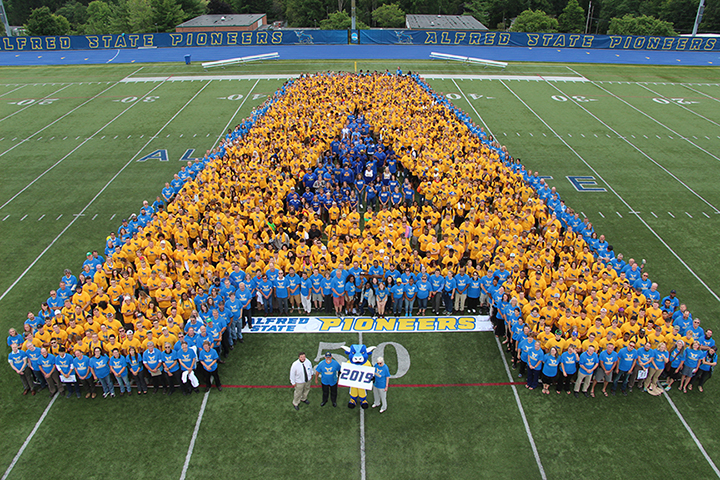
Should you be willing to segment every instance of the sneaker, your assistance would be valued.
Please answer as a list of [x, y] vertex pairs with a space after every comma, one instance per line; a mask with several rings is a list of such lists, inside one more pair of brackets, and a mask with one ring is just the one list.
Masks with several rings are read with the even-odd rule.
[[577, 392], [573, 392], [575, 398], [579, 398], [579, 393]]
[[622, 391], [623, 395], [623, 396], [627, 396], [628, 394], [628, 392], [624, 390]]
[[103, 398], [107, 398], [108, 395], [110, 395], [106, 392], [104, 393], [103, 394]]
[[337, 407], [337, 403], [335, 402], [331, 403], [333, 404], [333, 407]]
[[79, 400], [81, 397], [81, 396], [80, 392], [77, 392], [76, 396]]
[[217, 388], [218, 391], [222, 391], [222, 386], [218, 385]]
[[299, 406], [297, 405], [293, 405], [294, 409], [297, 411], [299, 411]]
[[378, 404], [373, 404], [371, 407], [371, 408], [375, 408], [379, 406]]
[[305, 399], [307, 400], [303, 400], [302, 402], [308, 405], [310, 404], [309, 400]]
[[320, 406], [322, 407], [328, 402], [321, 402]]
[[386, 411], [388, 409], [384, 408], [381, 408], [383, 409], [380, 409], [379, 413], [382, 413]]
[[[112, 393], [110, 394], [111, 398], [115, 398], [116, 397], [114, 393]], [[121, 394], [122, 396], [122, 393]]]
[[588, 398], [589, 398], [590, 394], [589, 396], [588, 392], [583, 392], [584, 396]]
[[671, 389], [671, 385], [670, 387], [669, 385], [665, 387], [666, 392], [667, 391], [670, 391]]

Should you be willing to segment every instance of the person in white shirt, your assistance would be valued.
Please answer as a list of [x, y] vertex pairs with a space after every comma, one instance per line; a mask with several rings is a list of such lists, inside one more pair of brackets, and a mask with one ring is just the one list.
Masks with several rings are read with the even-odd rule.
[[309, 405], [310, 403], [307, 399], [311, 384], [310, 380], [312, 379], [314, 374], [312, 364], [306, 357], [305, 352], [300, 352], [296, 361], [292, 364], [290, 372], [290, 383], [294, 389], [293, 406], [296, 410], [299, 410], [299, 403], [302, 402]]

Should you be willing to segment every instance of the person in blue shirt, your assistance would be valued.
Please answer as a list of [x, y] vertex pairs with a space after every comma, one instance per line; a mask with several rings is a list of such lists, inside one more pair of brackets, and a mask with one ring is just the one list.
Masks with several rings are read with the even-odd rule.
[[240, 282], [238, 289], [236, 292], [236, 297], [241, 309], [240, 313], [240, 317], [242, 321], [242, 324], [238, 326], [238, 338], [240, 343], [243, 343], [242, 330], [246, 328], [246, 326], [251, 330], [253, 326], [252, 307], [252, 301], [255, 295], [255, 293], [251, 287], [247, 286], [245, 282]]
[[110, 375], [109, 359], [107, 355], [104, 355], [99, 347], [94, 348], [94, 356], [90, 358], [90, 366], [93, 377], [95, 381], [100, 381], [103, 389], [103, 398], [107, 398], [108, 396], [115, 397], [113, 384]]
[[658, 388], [658, 380], [660, 376], [665, 369], [666, 365], [669, 360], [669, 353], [667, 350], [665, 342], [660, 342], [657, 347], [657, 348], [652, 351], [652, 357], [647, 378], [645, 379], [644, 386], [644, 391], [653, 391]]
[[170, 343], [165, 343], [165, 347], [163, 351], [160, 355], [161, 360], [163, 364], [163, 375], [169, 384], [169, 388], [168, 395], [172, 395], [175, 390], [175, 384], [182, 384], [181, 379], [181, 374], [178, 360], [177, 359]]
[[477, 271], [472, 274], [467, 291], [468, 312], [473, 314], [478, 313], [478, 309], [480, 296], [481, 292], [481, 281]]
[[418, 316], [424, 316], [427, 308], [428, 299], [432, 290], [432, 286], [429, 281], [426, 273], [422, 273], [420, 279], [416, 284], [417, 288]]
[[390, 291], [383, 279], [378, 279], [378, 283], [375, 289], [375, 294], [377, 309], [377, 313], [378, 317], [385, 318], [385, 312], [388, 300], [390, 295]]
[[470, 276], [465, 273], [465, 268], [461, 267], [458, 272], [458, 274], [455, 278], [456, 287], [454, 303], [454, 308], [455, 312], [465, 312], [465, 304], [467, 297], [468, 289], [470, 285]]
[[607, 384], [613, 382], [614, 374], [617, 370], [619, 355], [615, 350], [615, 345], [609, 342], [606, 347], [606, 349], [599, 354], [599, 361], [600, 363], [595, 375], [592, 386], [592, 393], [594, 393], [594, 389], [598, 382], [603, 382], [602, 393], [606, 396], [608, 396], [607, 390]]
[[205, 341], [202, 346], [202, 347], [198, 352], [198, 358], [200, 366], [202, 369], [205, 385], [205, 392], [210, 392], [211, 381], [214, 377], [216, 388], [217, 386], [218, 391], [222, 391], [222, 387], [219, 376], [218, 367], [218, 362], [219, 358], [216, 351], [211, 348], [211, 344], [209, 341]]
[[585, 397], [589, 397], [589, 393], [587, 391], [594, 373], [599, 365], [599, 357], [595, 350], [595, 346], [591, 345], [580, 355], [578, 375], [574, 389], [574, 396], [578, 398], [581, 387]]
[[443, 289], [443, 298], [446, 312], [450, 316], [453, 312], [453, 300], [455, 299], [456, 291], [456, 281], [451, 271], [450, 270], [445, 278]]
[[615, 394], [618, 383], [622, 382], [621, 388], [623, 395], [627, 396], [627, 387], [632, 372], [637, 362], [637, 350], [635, 350], [635, 342], [631, 341], [627, 346], [621, 349], [618, 353], [618, 359], [617, 374], [613, 382], [612, 394]]
[[556, 347], [551, 347], [549, 352], [543, 357], [542, 378], [543, 389], [541, 393], [550, 394], [549, 390], [552, 385], [556, 383], [556, 393], [560, 395], [560, 389], [558, 384], [557, 386], [557, 378], [559, 365], [561, 360]]
[[673, 289], [668, 296], [664, 297], [660, 302], [663, 307], [666, 305], [666, 302], [669, 302], [669, 307], [668, 312], [673, 313], [678, 308], [680, 304], [679, 300], [676, 296], [676, 290]]
[[312, 307], [317, 311], [321, 310], [323, 306], [324, 299], [323, 286], [322, 287], [323, 280], [323, 276], [319, 272], [319, 268], [313, 268], [312, 274], [309, 278], [310, 284], [310, 294], [312, 303]]
[[669, 367], [666, 367], [667, 377], [667, 384], [664, 390], [669, 391], [672, 387], [673, 382], [680, 380], [682, 375], [680, 371], [682, 367], [685, 357], [685, 344], [683, 340], [677, 340], [672, 348], [669, 352]]
[[272, 315], [273, 309], [273, 292], [274, 284], [269, 278], [267, 274], [263, 274], [261, 282], [256, 286], [260, 294], [259, 298], [262, 302], [263, 308], [266, 315]]
[[404, 286], [404, 293], [405, 313], [406, 317], [410, 317], [412, 314], [413, 307], [418, 294], [418, 288], [412, 276], [408, 278], [407, 282]]
[[301, 276], [297, 274], [294, 268], [290, 267], [288, 271], [288, 274], [285, 278], [288, 284], [288, 296], [290, 307], [290, 313], [296, 312], [300, 315], [301, 311]]
[[682, 389], [683, 393], [686, 393], [688, 386], [692, 391], [692, 385], [689, 385], [691, 380], [698, 370], [700, 364], [706, 355], [707, 352], [700, 349], [700, 345], [698, 341], [694, 341], [691, 346], [685, 350], [685, 357], [682, 366], [682, 376], [679, 388]]
[[273, 283], [275, 296], [277, 300], [279, 313], [281, 315], [287, 315], [288, 313], [289, 282], [282, 271], [278, 271], [277, 275]]
[[544, 353], [541, 347], [540, 342], [536, 341], [533, 346], [533, 349], [529, 351], [527, 357], [528, 373], [527, 377], [526, 388], [533, 390], [538, 387], [539, 379], [543, 365]]
[[440, 273], [440, 269], [436, 269], [432, 275], [428, 279], [432, 287], [431, 292], [431, 298], [433, 305], [433, 310], [435, 315], [439, 315], [442, 302], [443, 295], [443, 291], [445, 279]]
[[66, 398], [70, 398], [74, 392], [77, 396], [80, 399], [80, 393], [79, 388], [76, 388], [76, 378], [74, 373], [73, 357], [66, 353], [65, 346], [60, 346], [58, 352], [59, 352], [55, 359], [55, 364], [61, 383], [66, 387], [67, 391]]
[[325, 359], [316, 366], [315, 381], [317, 386], [319, 378], [322, 385], [322, 401], [320, 405], [321, 407], [325, 405], [329, 398], [335, 408], [337, 405], [338, 379], [338, 375], [340, 371], [340, 364], [333, 358], [331, 352], [325, 352]]
[[404, 302], [404, 296], [405, 288], [402, 282], [399, 278], [395, 283], [390, 289], [393, 297], [393, 315], [397, 317], [401, 315], [402, 311], [402, 307]]
[[95, 398], [95, 387], [96, 383], [93, 379], [90, 367], [90, 357], [87, 356], [79, 349], [75, 351], [75, 356], [73, 359], [73, 365], [76, 375], [78, 392], [79, 394], [83, 386], [86, 388], [87, 392], [84, 398]]
[[148, 391], [144, 373], [142, 356], [136, 351], [135, 347], [131, 346], [128, 349], [128, 354], [126, 357], [129, 373], [135, 379], [138, 395], [147, 394]]
[[163, 364], [160, 350], [155, 348], [154, 342], [148, 342], [147, 348], [143, 354], [143, 364], [150, 375], [154, 388], [153, 393], [156, 394], [159, 389], [160, 383], [162, 383], [163, 391], [167, 392], [167, 380], [163, 374]]
[[8, 361], [11, 367], [20, 377], [23, 387], [23, 395], [27, 395], [31, 391], [34, 396], [35, 393], [33, 376], [29, 358], [26, 352], [20, 349], [18, 343], [14, 343], [10, 346], [12, 351], [8, 354]]
[[61, 396], [64, 392], [64, 386], [60, 381], [58, 372], [55, 363], [55, 356], [48, 352], [46, 348], [41, 348], [37, 363], [38, 367], [48, 386], [51, 399], [58, 391]]
[[560, 372], [558, 376], [558, 386], [561, 391], [565, 391], [569, 395], [571, 392], [571, 385], [573, 385], [577, 372], [577, 366], [579, 361], [579, 357], [574, 346], [570, 344], [567, 349], [560, 357]]
[[194, 377], [194, 371], [196, 366], [197, 356], [194, 350], [189, 348], [187, 341], [182, 341], [180, 349], [174, 351], [174, 355], [179, 365], [181, 378], [181, 388], [183, 395], [188, 395], [192, 393], [193, 389], [197, 392], [197, 388], [194, 388], [192, 384], [192, 380]]
[[355, 308], [356, 294], [358, 290], [356, 283], [355, 275], [351, 274], [346, 277], [345, 286], [345, 311], [349, 314], [356, 314], [357, 312]]
[[341, 269], [337, 269], [336, 272], [331, 281], [331, 290], [334, 308], [335, 308], [335, 313], [338, 317], [342, 315], [345, 301], [345, 281], [343, 277], [343, 272]]
[[707, 380], [711, 378], [714, 368], [717, 364], [717, 349], [713, 346], [708, 349], [705, 358], [703, 358], [699, 366], [697, 373], [694, 378], [694, 380], [697, 385], [700, 392], [704, 392], [704, 385]]
[[131, 393], [131, 388], [128, 373], [128, 366], [127, 359], [121, 355], [119, 349], [116, 348], [112, 350], [112, 355], [109, 359], [109, 366], [112, 373], [120, 387], [120, 396], [123, 396], [125, 391], [129, 397]]
[[528, 355], [530, 351], [535, 349], [535, 343], [537, 343], [536, 336], [536, 332], [529, 331], [528, 335], [521, 339], [518, 344], [517, 354], [517, 358], [519, 362], [518, 377], [522, 377], [526, 372], [528, 359]]
[[374, 366], [375, 371], [374, 375], [373, 394], [374, 402], [373, 400], [372, 409], [381, 406], [379, 413], [384, 413], [387, 409], [387, 392], [389, 385], [390, 372], [388, 367], [385, 363], [383, 357], [378, 357], [375, 365]]

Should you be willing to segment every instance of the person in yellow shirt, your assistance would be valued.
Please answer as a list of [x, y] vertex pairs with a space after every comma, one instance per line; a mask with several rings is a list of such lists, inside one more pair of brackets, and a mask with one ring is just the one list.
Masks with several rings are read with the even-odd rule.
[[559, 353], [564, 353], [567, 347], [567, 341], [562, 338], [562, 330], [556, 330], [554, 338], [550, 339], [546, 344], [549, 349], [553, 347], [557, 348]]
[[143, 349], [142, 348], [142, 343], [139, 339], [135, 338], [134, 331], [132, 330], [127, 330], [126, 338], [122, 344], [122, 353], [126, 356], [130, 347], [134, 347], [137, 353], [142, 353]]

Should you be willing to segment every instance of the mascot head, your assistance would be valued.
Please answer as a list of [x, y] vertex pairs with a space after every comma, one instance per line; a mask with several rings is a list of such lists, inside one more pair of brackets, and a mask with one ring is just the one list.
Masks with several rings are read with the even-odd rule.
[[364, 365], [368, 361], [368, 357], [371, 352], [377, 347], [374, 346], [370, 347], [360, 344], [354, 344], [349, 347], [347, 346], [342, 346], [343, 350], [348, 354], [349, 358], [349, 362], [360, 365]]

